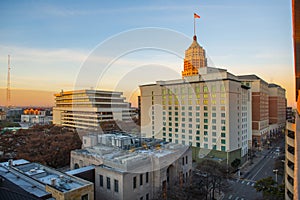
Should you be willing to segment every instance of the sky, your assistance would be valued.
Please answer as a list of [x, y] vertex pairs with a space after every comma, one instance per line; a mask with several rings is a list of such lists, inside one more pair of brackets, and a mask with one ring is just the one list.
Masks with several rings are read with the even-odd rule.
[[[196, 20], [196, 33], [199, 43], [206, 51], [210, 66], [223, 68], [236, 75], [256, 74], [266, 81], [276, 83], [286, 89], [288, 105], [295, 106], [295, 97], [291, 19], [291, 2], [279, 0], [200, 0], [163, 0], [144, 1], [140, 0], [124, 1], [120, 0], [110, 1], [46, 1], [15, 1], [0, 1], [0, 106], [6, 104], [7, 66], [8, 53], [11, 57], [11, 83], [12, 93], [11, 100], [13, 105], [54, 105], [54, 94], [62, 90], [71, 90], [81, 88], [92, 88], [123, 91], [126, 99], [136, 105], [136, 96], [139, 92], [139, 85], [150, 83], [160, 80], [180, 79], [183, 68], [184, 51], [192, 41], [193, 31], [193, 12], [197, 13], [202, 18]], [[36, 95], [40, 95], [37, 102]]]

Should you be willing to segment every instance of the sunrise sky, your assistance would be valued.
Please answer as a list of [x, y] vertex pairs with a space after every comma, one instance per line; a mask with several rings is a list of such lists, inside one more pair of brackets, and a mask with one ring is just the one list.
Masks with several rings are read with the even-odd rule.
[[[11, 77], [12, 101], [13, 105], [51, 105], [55, 102], [52, 94], [61, 90], [71, 90], [79, 88], [93, 88], [123, 91], [127, 99], [135, 104], [139, 85], [157, 81], [180, 78], [183, 67], [184, 50], [188, 47], [191, 42], [193, 34], [193, 14], [195, 12], [202, 17], [196, 21], [198, 41], [206, 50], [210, 66], [224, 68], [235, 75], [250, 74], [256, 74], [268, 82], [279, 84], [287, 90], [288, 105], [294, 106], [294, 80], [292, 39], [291, 26], [291, 2], [279, 0], [225, 0], [207, 0], [197, 1], [193, 0], [139, 1], [31, 1], [0, 1], [0, 106], [6, 104], [7, 54], [11, 55]], [[99, 68], [103, 69], [101, 73], [92, 73]], [[155, 27], [155, 33], [152, 33], [150, 27]], [[89, 73], [85, 74], [82, 69], [86, 69]], [[133, 41], [138, 42], [136, 47]]]

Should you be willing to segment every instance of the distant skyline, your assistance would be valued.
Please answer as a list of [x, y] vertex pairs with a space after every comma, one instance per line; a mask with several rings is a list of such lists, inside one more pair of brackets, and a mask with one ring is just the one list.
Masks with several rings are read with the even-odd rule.
[[[192, 39], [193, 33], [193, 12], [201, 16], [197, 21], [196, 33], [200, 44], [205, 49], [211, 66], [223, 68], [236, 75], [255, 74], [269, 82], [273, 82], [284, 87], [287, 91], [288, 106], [295, 106], [293, 55], [291, 24], [291, 2], [279, 0], [252, 1], [222, 0], [186, 1], [172, 0], [162, 1], [156, 0], [150, 1], [51, 1], [26, 1], [0, 1], [0, 81], [0, 106], [6, 104], [5, 93], [7, 73], [7, 55], [11, 54], [11, 89], [42, 91], [53, 93], [63, 90], [73, 90], [81, 67], [94, 51], [109, 38], [115, 37], [123, 32], [146, 27], [155, 27], [172, 30]], [[128, 100], [134, 103], [139, 85], [159, 80], [176, 79], [181, 77], [180, 73], [183, 67], [184, 48], [180, 57], [156, 50], [145, 50], [125, 55], [114, 63], [115, 71], [111, 70], [110, 74], [113, 81], [119, 69], [130, 66], [138, 66], [139, 76], [136, 81], [131, 77], [132, 81], [126, 90], [126, 84], [122, 84], [123, 91]], [[29, 103], [33, 93], [12, 94], [12, 101], [22, 106], [25, 102]], [[52, 100], [54, 105], [54, 97], [45, 95], [40, 101], [46, 105]], [[114, 88], [108, 84], [99, 83], [96, 88], [109, 90]], [[121, 43], [125, 45], [131, 42], [125, 40]], [[153, 69], [153, 74], [149, 75], [149, 71]], [[104, 79], [110, 82], [110, 76]], [[164, 68], [160, 71], [160, 65]], [[86, 87], [94, 87], [93, 84]]]

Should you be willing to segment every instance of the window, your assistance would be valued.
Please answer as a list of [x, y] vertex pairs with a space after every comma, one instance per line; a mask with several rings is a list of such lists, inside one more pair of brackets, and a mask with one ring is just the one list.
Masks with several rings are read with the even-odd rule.
[[200, 147], [200, 143], [198, 141], [196, 144], [197, 147]]
[[186, 164], [188, 164], [188, 156], [186, 156]]
[[184, 157], [182, 157], [182, 165], [184, 165]]
[[204, 144], [204, 148], [208, 149], [208, 144]]
[[212, 113], [212, 117], [216, 117], [216, 113]]
[[221, 137], [226, 137], [226, 134], [225, 133], [221, 133]]
[[114, 182], [114, 190], [115, 192], [119, 192], [119, 186], [118, 188], [119, 184], [118, 186], [118, 180], [115, 179]]
[[226, 146], [221, 146], [221, 150], [224, 151], [226, 151]]
[[226, 144], [226, 140], [225, 139], [221, 139], [221, 144]]
[[136, 177], [133, 177], [133, 189], [137, 188], [136, 187], [136, 179], [137, 181]]
[[214, 124], [212, 127], [212, 130], [216, 130], [216, 126]]
[[86, 195], [81, 196], [81, 200], [88, 200], [88, 194], [84, 194]]
[[208, 117], [208, 113], [206, 112], [204, 112], [204, 117]]
[[208, 123], [208, 119], [205, 118], [204, 121], [204, 123]]
[[207, 86], [203, 86], [203, 91], [204, 93], [208, 93], [208, 87]]
[[208, 107], [206, 106], [204, 106], [204, 110], [207, 111], [208, 109]]
[[140, 185], [143, 185], [143, 174], [140, 174]]
[[196, 140], [199, 141], [200, 141], [200, 137], [198, 136], [196, 136]]
[[149, 200], [149, 193], [147, 193], [146, 196], [146, 200]]
[[110, 179], [111, 178], [107, 177], [107, 189], [111, 190], [110, 189], [111, 187], [110, 183]]
[[221, 113], [221, 117], [225, 117], [225, 113]]
[[139, 200], [143, 200], [143, 196], [139, 198], [141, 199]]
[[207, 142], [208, 142], [208, 138], [206, 137], [204, 137], [204, 141]]
[[216, 138], [212, 138], [212, 143], [216, 143]]
[[192, 136], [189, 136], [189, 140], [192, 140]]
[[99, 175], [100, 181], [100, 187], [103, 187], [103, 175]]
[[204, 129], [208, 129], [208, 125], [204, 125]]
[[149, 172], [146, 172], [146, 183], [150, 182], [149, 181]]
[[216, 136], [216, 132], [212, 132], [212, 136]]
[[215, 124], [216, 124], [216, 119], [212, 119], [212, 123]]

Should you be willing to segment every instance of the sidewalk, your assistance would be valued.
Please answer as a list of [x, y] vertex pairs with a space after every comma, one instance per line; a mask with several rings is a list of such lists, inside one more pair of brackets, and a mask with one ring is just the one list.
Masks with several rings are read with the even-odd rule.
[[268, 149], [264, 149], [260, 151], [255, 153], [256, 156], [252, 159], [252, 164], [250, 159], [246, 162], [240, 167], [241, 177], [244, 177], [247, 172], [251, 171], [252, 168], [263, 159], [264, 159], [265, 155], [271, 150]]

